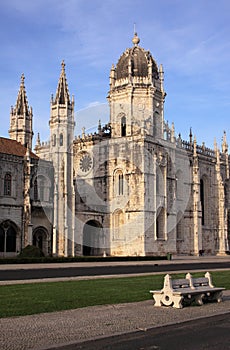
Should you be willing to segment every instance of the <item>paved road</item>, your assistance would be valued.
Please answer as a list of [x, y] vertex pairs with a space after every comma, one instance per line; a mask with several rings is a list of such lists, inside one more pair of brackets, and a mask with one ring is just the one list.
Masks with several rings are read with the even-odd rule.
[[202, 350], [206, 349], [213, 350], [230, 350], [230, 313], [222, 315], [217, 315], [213, 317], [199, 319], [162, 327], [149, 329], [145, 331], [141, 331], [96, 340], [75, 344], [52, 348], [54, 350], [125, 350], [151, 350], [155, 349], [164, 350], [176, 350], [180, 349], [187, 350]]
[[79, 267], [77, 263], [74, 267], [66, 267], [38, 268], [30, 269], [25, 265], [19, 269], [11, 269], [10, 265], [8, 265], [8, 270], [0, 269], [0, 281], [24, 280], [28, 280], [48, 278], [76, 277], [81, 276], [93, 276], [108, 275], [131, 274], [153, 273], [169, 271], [179, 271], [208, 270], [230, 268], [230, 261], [219, 261], [217, 260], [213, 262], [195, 262], [191, 261], [188, 263], [170, 263], [170, 262], [161, 264], [153, 261], [152, 263], [145, 264], [144, 262], [141, 264], [126, 264], [96, 266], [84, 266], [82, 263]]

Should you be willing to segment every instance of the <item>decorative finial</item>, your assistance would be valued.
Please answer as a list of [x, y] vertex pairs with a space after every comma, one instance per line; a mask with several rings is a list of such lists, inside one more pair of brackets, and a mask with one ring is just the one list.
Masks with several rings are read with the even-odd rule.
[[193, 139], [192, 129], [190, 126], [190, 132], [189, 136], [190, 142], [192, 145]]
[[61, 65], [62, 65], [62, 69], [64, 72], [65, 68], [65, 63], [63, 59]]
[[135, 31], [134, 36], [132, 40], [133, 44], [136, 46], [139, 44], [140, 40], [140, 39], [137, 34]]
[[222, 141], [222, 151], [223, 153], [227, 153], [228, 151], [228, 147], [227, 140], [226, 131], [224, 131]]
[[25, 78], [24, 73], [22, 73], [21, 78], [21, 84], [24, 85], [24, 82]]
[[40, 138], [40, 133], [38, 133], [37, 138], [36, 145], [40, 146], [41, 145]]
[[196, 137], [194, 134], [193, 147], [193, 156], [196, 157], [197, 155], [197, 142]]
[[99, 118], [98, 125], [98, 133], [102, 132], [101, 131], [101, 120]]
[[27, 150], [26, 151], [26, 158], [28, 162], [30, 159], [30, 150], [28, 142], [26, 145]]
[[174, 122], [172, 122], [171, 131], [171, 142], [174, 143], [175, 141], [175, 129]]

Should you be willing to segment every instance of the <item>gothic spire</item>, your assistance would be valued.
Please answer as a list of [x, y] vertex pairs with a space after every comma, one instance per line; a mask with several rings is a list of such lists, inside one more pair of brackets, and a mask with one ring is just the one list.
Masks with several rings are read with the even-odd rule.
[[70, 97], [68, 87], [65, 70], [65, 66], [64, 59], [61, 64], [62, 67], [61, 72], [55, 97], [54, 102], [60, 104], [70, 103]]
[[21, 77], [21, 82], [19, 90], [15, 107], [15, 114], [20, 115], [24, 115], [29, 116], [29, 108], [26, 93], [24, 82], [25, 78], [24, 74], [22, 74]]
[[23, 73], [21, 76], [21, 81], [19, 90], [15, 106], [11, 108], [10, 119], [10, 127], [9, 132], [10, 138], [16, 140], [26, 147], [32, 148], [32, 140], [33, 136], [32, 123], [33, 115], [32, 108], [29, 108], [26, 93], [24, 82], [25, 78]]
[[228, 146], [227, 142], [226, 131], [224, 131], [224, 133], [222, 141], [222, 151], [223, 153], [227, 153], [228, 151]]

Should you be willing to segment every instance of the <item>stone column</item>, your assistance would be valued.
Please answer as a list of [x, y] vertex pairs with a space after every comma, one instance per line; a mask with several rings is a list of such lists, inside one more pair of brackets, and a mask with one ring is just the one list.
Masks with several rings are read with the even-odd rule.
[[217, 199], [217, 203], [218, 225], [217, 229], [218, 235], [218, 246], [217, 255], [225, 255], [226, 253], [227, 236], [227, 232], [225, 219], [225, 203], [224, 186], [220, 170], [220, 156], [219, 149], [216, 149], [216, 159], [217, 157], [215, 169], [216, 171], [216, 183]]
[[193, 185], [193, 209], [192, 207], [193, 213], [193, 246], [191, 250], [192, 254], [197, 255], [199, 255], [199, 250], [203, 249], [202, 248], [202, 237], [201, 222], [199, 213], [200, 211], [200, 178], [199, 171], [198, 156], [196, 150], [196, 138], [194, 138], [194, 142], [193, 163], [192, 173]]

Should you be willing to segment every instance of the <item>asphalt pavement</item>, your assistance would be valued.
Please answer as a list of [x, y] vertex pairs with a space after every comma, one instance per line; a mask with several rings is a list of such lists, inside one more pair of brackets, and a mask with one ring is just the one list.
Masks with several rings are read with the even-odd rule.
[[230, 349], [230, 313], [218, 315], [210, 317], [197, 319], [190, 321], [186, 321], [178, 324], [170, 325], [142, 330], [126, 334], [98, 339], [81, 343], [77, 343], [60, 347], [52, 348], [58, 350], [141, 350], [151, 350], [155, 349], [168, 350], [195, 350], [205, 349], [214, 350], [226, 350]]
[[79, 263], [79, 262], [72, 263], [50, 264], [31, 264], [5, 265], [0, 265], [0, 284], [21, 283], [22, 280], [24, 283], [40, 281], [52, 281], [73, 279], [83, 279], [103, 277], [131, 276], [133, 275], [154, 274], [172, 272], [176, 271], [179, 272], [206, 271], [226, 269], [230, 269], [230, 256], [226, 256], [224, 257], [175, 257], [170, 261], [166, 260], [148, 261], [142, 261], [112, 262], [108, 261], [102, 262]]

